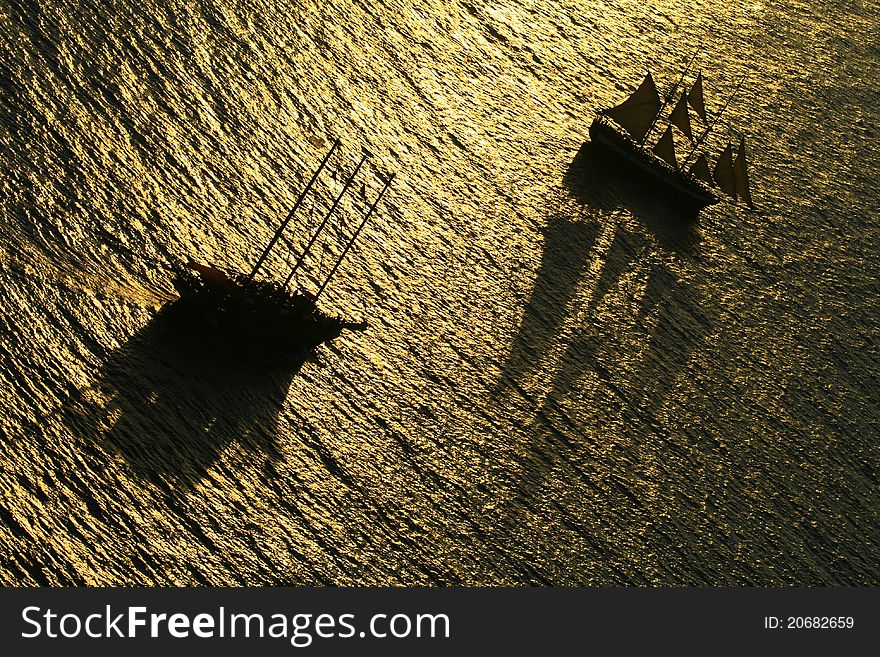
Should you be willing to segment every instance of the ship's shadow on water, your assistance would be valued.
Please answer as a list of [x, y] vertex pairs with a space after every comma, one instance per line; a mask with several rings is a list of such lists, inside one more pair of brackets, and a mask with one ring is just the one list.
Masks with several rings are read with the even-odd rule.
[[[600, 300], [650, 247], [643, 235], [623, 229], [617, 215], [625, 207], [656, 239], [659, 246], [693, 261], [700, 257], [700, 240], [694, 216], [660, 197], [645, 193], [645, 188], [631, 178], [632, 172], [615, 157], [585, 141], [563, 175], [564, 186], [586, 217], [573, 218], [570, 212], [558, 212], [551, 214], [543, 231], [544, 242], [541, 260], [529, 298], [525, 305], [523, 317], [506, 361], [502, 367], [502, 381], [514, 381], [537, 366], [558, 338], [560, 329], [570, 320], [571, 305], [589, 269], [598, 270], [594, 289], [586, 301], [587, 309], [593, 311]], [[674, 289], [675, 281], [670, 271], [654, 267], [646, 275], [643, 314], [657, 302], [658, 289]], [[613, 235], [610, 244], [600, 247], [597, 243], [601, 235], [610, 230]]]
[[[640, 473], [646, 467], [662, 467], [662, 442], [651, 437], [663, 429], [662, 411], [694, 354], [710, 332], [714, 316], [700, 289], [680, 278], [668, 265], [668, 253], [676, 253], [676, 259], [693, 262], [700, 256], [699, 236], [693, 221], [627, 183], [626, 174], [586, 143], [565, 173], [564, 185], [577, 204], [578, 212], [552, 212], [544, 229], [543, 255], [494, 393], [495, 402], [513, 403], [521, 436], [516, 465], [510, 472], [510, 493], [504, 517], [497, 526], [502, 544], [510, 544], [531, 516], [544, 514], [540, 507], [560, 485], [565, 490], [605, 491], [599, 496], [628, 500], [635, 514], [650, 512]], [[595, 518], [582, 509], [565, 515], [568, 527], [593, 543], [607, 508], [595, 508]], [[561, 575], [530, 566], [524, 570], [524, 583], [559, 582]], [[617, 468], [604, 460], [610, 452], [630, 455]], [[602, 547], [613, 552], [613, 544]]]
[[114, 353], [100, 370], [95, 391], [100, 400], [81, 398], [67, 414], [74, 432], [97, 432], [106, 449], [121, 456], [138, 476], [163, 488], [190, 488], [205, 477], [222, 453], [233, 444], [252, 455], [254, 460], [276, 460], [280, 458], [275, 438], [277, 419], [292, 380], [302, 362], [290, 362], [281, 367], [255, 366], [235, 354], [206, 343], [179, 322], [180, 301], [163, 308], [154, 319]]
[[599, 233], [599, 226], [594, 222], [573, 221], [563, 215], [553, 215], [544, 230], [544, 247], [541, 261], [530, 296], [526, 302], [521, 323], [506, 361], [502, 367], [503, 376], [499, 384], [515, 381], [538, 366], [548, 349], [552, 347], [567, 317], [569, 306], [574, 298], [580, 281], [590, 262], [591, 252]]
[[[674, 517], [679, 509], [667, 507], [669, 498], [693, 496], [694, 490], [676, 489], [678, 478], [669, 476], [669, 469], [679, 462], [680, 450], [669, 437], [676, 431], [675, 420], [667, 418], [664, 411], [693, 355], [708, 335], [708, 322], [701, 308], [702, 297], [694, 287], [684, 284], [660, 268], [652, 273], [643, 303], [635, 312], [645, 321], [644, 331], [639, 331], [640, 353], [620, 341], [609, 321], [581, 325], [568, 336], [557, 359], [543, 373], [541, 393], [535, 394], [535, 387], [519, 387], [534, 405], [522, 426], [518, 461], [510, 473], [510, 493], [496, 529], [504, 545], [516, 544], [520, 529], [545, 516], [547, 500], [551, 500], [565, 530], [606, 557], [609, 564], [618, 560], [631, 528], [655, 527], [657, 518]], [[522, 572], [522, 583], [541, 584], [585, 585], [590, 582], [578, 579], [579, 562], [561, 557], [550, 571], [531, 563]], [[674, 523], [663, 523], [662, 531], [645, 536], [646, 543], [668, 547], [687, 539]], [[622, 572], [609, 572], [604, 576], [628, 585], [648, 585], [650, 581]], [[656, 476], [669, 483], [661, 496], [653, 490], [657, 484]], [[657, 567], [665, 567], [666, 550], [658, 550]], [[615, 524], [610, 527], [608, 517], [615, 517]]]
[[563, 182], [567, 190], [578, 203], [586, 209], [598, 212], [612, 212], [625, 209], [640, 221], [664, 247], [676, 252], [693, 255], [699, 249], [699, 237], [697, 229], [698, 212], [692, 208], [677, 203], [664, 194], [653, 179], [638, 171], [604, 149], [587, 140], [581, 146], [564, 174]]

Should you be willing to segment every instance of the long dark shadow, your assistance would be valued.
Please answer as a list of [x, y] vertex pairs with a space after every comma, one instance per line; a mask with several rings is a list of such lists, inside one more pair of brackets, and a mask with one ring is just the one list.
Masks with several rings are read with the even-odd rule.
[[[710, 332], [711, 318], [706, 315], [699, 290], [679, 280], [663, 266], [655, 266], [646, 273], [645, 292], [634, 312], [643, 325], [645, 349], [636, 363], [609, 326], [588, 323], [576, 329], [558, 362], [540, 406], [536, 408], [531, 422], [523, 428], [529, 443], [515, 471], [509, 474], [514, 485], [497, 531], [503, 535], [527, 524], [526, 516], [536, 512], [546, 501], [549, 490], [557, 490], [559, 486], [628, 505], [638, 517], [663, 513], [663, 509], [651, 509], [651, 500], [643, 499], [641, 489], [630, 482], [639, 482], [637, 468], [645, 467], [640, 458], [663, 464], [666, 440], [654, 434], [663, 429], [658, 413], [674, 389], [681, 373], [687, 369], [692, 355]], [[599, 553], [610, 558], [618, 548], [612, 543], [605, 543], [600, 530], [602, 509], [569, 508], [561, 501], [556, 504], [566, 526]], [[630, 455], [619, 462], [608, 462], [598, 454], [609, 454], [608, 445], [598, 446], [594, 440], [621, 441], [619, 448]], [[539, 570], [525, 580], [534, 583], [553, 578]], [[677, 541], [674, 534], [657, 540]], [[623, 580], [627, 584], [642, 585], [646, 582]], [[549, 478], [561, 479], [551, 485]]]
[[[562, 349], [538, 385], [537, 396], [519, 387], [527, 405], [534, 404], [531, 419], [517, 429], [526, 444], [509, 476], [510, 495], [497, 527], [496, 541], [503, 546], [514, 540], [532, 513], [540, 514], [550, 494], [561, 486], [601, 500], [622, 500], [638, 514], [651, 514], [650, 501], [644, 498], [638, 471], [618, 471], [642, 467], [636, 463], [605, 463], [608, 445], [594, 445], [593, 440], [623, 441], [619, 447], [653, 461], [662, 457], [652, 436], [658, 427], [658, 414], [712, 326], [700, 290], [680, 279], [652, 251], [672, 251], [690, 262], [700, 258], [700, 238], [693, 216], [646, 192], [643, 182], [587, 141], [564, 173], [563, 184], [580, 211], [551, 215], [545, 228], [543, 258], [495, 393], [506, 383], [520, 383], [555, 345]], [[566, 508], [562, 500], [556, 503], [564, 523], [599, 554], [613, 555], [619, 547], [603, 539], [603, 520], [593, 515], [609, 509]], [[613, 292], [637, 295], [612, 314], [598, 311], [604, 297]], [[585, 308], [571, 308], [580, 282], [589, 270], [594, 277]], [[522, 565], [522, 582], [554, 581], [553, 573]], [[626, 216], [632, 216], [645, 230], [632, 225]], [[618, 288], [624, 279], [633, 292]]]
[[183, 308], [177, 302], [164, 307], [156, 317], [113, 354], [99, 372], [96, 389], [103, 401], [87, 400], [85, 396], [72, 401], [65, 411], [68, 426], [75, 435], [98, 435], [104, 446], [123, 457], [136, 475], [166, 489], [190, 489], [204, 477], [224, 451], [233, 443], [253, 453], [255, 458], [274, 460], [280, 458], [275, 438], [277, 421], [291, 382], [302, 361], [288, 361], [270, 366], [248, 362], [247, 353], [230, 353], [229, 349], [212, 343], [211, 336], [193, 332], [179, 321]]
[[599, 224], [568, 219], [560, 214], [550, 217], [544, 233], [544, 247], [541, 261], [530, 296], [525, 305], [523, 316], [506, 361], [502, 367], [501, 386], [504, 380], [518, 380], [529, 372], [539, 363], [558, 334], [559, 329], [566, 317], [567, 308], [575, 293], [578, 283], [589, 263], [590, 254], [599, 232]]
[[563, 182], [567, 190], [580, 205], [589, 210], [608, 212], [624, 209], [628, 211], [653, 233], [664, 247], [678, 253], [695, 256], [699, 250], [698, 216], [695, 212], [672, 201], [659, 191], [655, 182], [647, 175], [634, 170], [606, 151], [586, 141], [582, 145], [564, 175]]

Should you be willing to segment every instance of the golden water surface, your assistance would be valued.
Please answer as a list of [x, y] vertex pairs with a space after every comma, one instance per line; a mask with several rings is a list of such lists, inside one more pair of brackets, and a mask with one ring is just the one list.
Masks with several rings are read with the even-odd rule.
[[[0, 25], [0, 584], [395, 584], [672, 584], [879, 584], [878, 482], [878, 125], [880, 121], [880, 9], [872, 2], [549, 2], [193, 0], [1, 0]], [[160, 307], [173, 298], [171, 266], [192, 257], [230, 270], [248, 270], [335, 136], [343, 142], [265, 273], [278, 279], [364, 148], [375, 154], [298, 283], [313, 290], [386, 173], [397, 172], [395, 183], [320, 303], [325, 310], [371, 324], [366, 333], [345, 333], [295, 373], [255, 373], [189, 359], [186, 349], [163, 340]], [[709, 141], [710, 156], [745, 132], [757, 211], [722, 202], [688, 225], [614, 171], [585, 142], [594, 110], [621, 102], [650, 68], [662, 89], [669, 89], [702, 42], [694, 67], [703, 71], [708, 109], [715, 114], [744, 74], [748, 79]]]

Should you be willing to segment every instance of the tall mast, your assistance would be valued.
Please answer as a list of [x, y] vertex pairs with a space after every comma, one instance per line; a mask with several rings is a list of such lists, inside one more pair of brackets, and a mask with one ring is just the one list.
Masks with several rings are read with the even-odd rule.
[[697, 50], [691, 58], [681, 76], [672, 89], [665, 97], [658, 112], [641, 142], [642, 144], [646, 143], [651, 132], [663, 111], [683, 81], [689, 70], [702, 48], [702, 42]]
[[712, 130], [742, 86], [746, 79], [746, 76], [743, 76], [739, 83], [730, 96], [718, 114], [712, 122], [704, 131], [700, 137], [694, 144], [692, 149], [685, 158], [682, 164], [682, 169], [686, 165], [688, 161], [708, 136]]
[[395, 176], [395, 174], [391, 174], [384, 186], [350, 240], [327, 277], [316, 293], [315, 298], [318, 299], [334, 275], [357, 238], [359, 234], [369, 218], [373, 213]]
[[346, 181], [342, 190], [336, 198], [308, 243], [284, 282], [283, 287], [286, 288], [297, 270], [312, 247], [334, 211], [356, 176], [363, 164], [370, 155], [368, 152], [364, 151], [364, 154], [352, 173]]
[[281, 223], [279, 227], [257, 260], [252, 270], [246, 277], [251, 280], [261, 266], [272, 249], [291, 220], [320, 173], [323, 169], [334, 151], [339, 145], [339, 139], [334, 139], [332, 146], [307, 184], [286, 217]]

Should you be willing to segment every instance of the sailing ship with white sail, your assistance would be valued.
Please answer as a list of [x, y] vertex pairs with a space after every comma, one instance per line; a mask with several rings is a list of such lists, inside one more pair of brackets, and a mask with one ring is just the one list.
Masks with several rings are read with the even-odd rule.
[[[648, 72], [639, 87], [622, 104], [598, 112], [589, 129], [592, 142], [603, 146], [635, 167], [649, 174], [660, 183], [661, 187], [687, 206], [697, 209], [720, 202], [719, 192], [726, 194], [735, 201], [740, 197], [750, 208], [754, 208], [750, 191], [746, 164], [745, 141], [742, 137], [735, 154], [729, 142], [711, 169], [706, 155], [699, 150], [732, 99], [733, 94], [710, 124], [704, 101], [702, 72], [698, 73], [690, 87], [682, 85], [692, 64], [693, 58], [679, 81], [662, 101], [652, 75]], [[676, 154], [673, 127], [692, 143], [691, 151], [680, 161]], [[689, 109], [693, 110], [706, 127], [699, 137], [695, 138], [691, 123]], [[663, 120], [664, 109], [675, 98], [678, 87], [683, 87], [670, 114]], [[660, 138], [649, 147], [653, 131], [658, 125], [666, 127]]]

